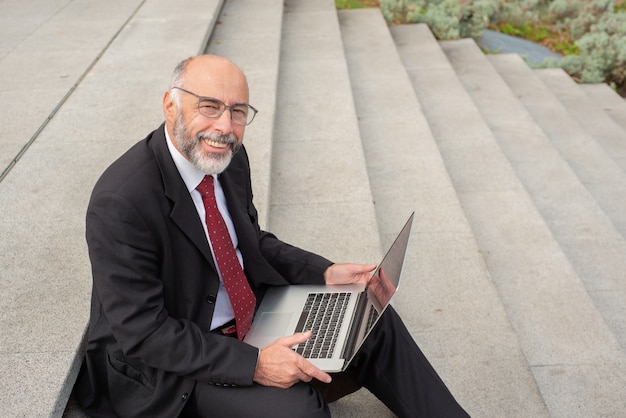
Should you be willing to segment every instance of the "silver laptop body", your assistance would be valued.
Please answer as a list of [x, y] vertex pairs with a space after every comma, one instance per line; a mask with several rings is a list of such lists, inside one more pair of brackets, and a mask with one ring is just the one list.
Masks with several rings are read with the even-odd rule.
[[[372, 275], [368, 285], [359, 284], [337, 285], [299, 285], [272, 287], [268, 289], [259, 307], [250, 330], [243, 341], [249, 344], [261, 348], [284, 336], [309, 330], [314, 333], [308, 342], [293, 348], [322, 370], [328, 372], [339, 372], [345, 370], [386, 308], [398, 288], [414, 215], [412, 213], [405, 225]], [[316, 337], [320, 339], [325, 336], [325, 341], [316, 341]]]

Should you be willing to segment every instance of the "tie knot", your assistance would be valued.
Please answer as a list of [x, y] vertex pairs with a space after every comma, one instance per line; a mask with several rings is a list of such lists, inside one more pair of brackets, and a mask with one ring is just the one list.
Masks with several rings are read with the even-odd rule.
[[214, 180], [212, 176], [208, 175], [206, 175], [201, 182], [197, 187], [197, 189], [201, 194], [203, 198], [206, 196], [213, 196], [214, 194]]

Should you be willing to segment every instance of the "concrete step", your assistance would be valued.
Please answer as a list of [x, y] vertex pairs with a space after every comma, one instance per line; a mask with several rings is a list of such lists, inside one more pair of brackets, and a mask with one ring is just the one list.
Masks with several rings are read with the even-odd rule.
[[[437, 146], [379, 8], [341, 11], [339, 17], [366, 160], [379, 223], [384, 242], [387, 246], [408, 213], [416, 212], [402, 289], [395, 299], [394, 305], [408, 325], [414, 337], [456, 397], [471, 416], [548, 416], [535, 382], [478, 248]], [[512, 379], [518, 383], [513, 395], [508, 384]]]
[[333, 1], [321, 0], [302, 2], [293, 0], [285, 2], [276, 116], [276, 132], [273, 149], [270, 222], [270, 229], [289, 242], [317, 252], [337, 261], [352, 261], [370, 262], [379, 258], [382, 253], [372, 197], [362, 149], [335, 7]]
[[528, 112], [491, 64], [473, 40], [465, 39], [440, 43], [463, 85], [472, 98], [507, 158], [531, 196], [532, 200], [585, 286], [595, 304], [619, 342], [622, 350], [626, 352], [626, 283], [623, 278], [626, 267], [626, 242], [597, 203]]
[[[270, 230], [285, 241], [321, 254], [334, 261], [375, 262], [380, 259], [382, 252], [375, 210], [362, 147], [334, 2], [327, 0], [287, 0], [285, 4], [277, 103], [275, 135], [273, 149], [270, 218]], [[337, 416], [389, 416], [389, 410], [365, 389], [331, 405], [331, 412]]]
[[[27, 150], [0, 183], [0, 207], [3, 213], [0, 225], [0, 301], [0, 365], [4, 372], [0, 390], [0, 416], [62, 416], [82, 359], [81, 344], [88, 319], [91, 288], [91, 276], [84, 238], [84, 222], [87, 203], [94, 183], [107, 165], [163, 121], [160, 102], [174, 65], [185, 56], [197, 54], [205, 44], [207, 31], [217, 16], [221, 2], [182, 1], [175, 4], [162, 0], [96, 2], [72, 0], [45, 2], [4, 2], [0, 7], [16, 7], [12, 15], [3, 14], [2, 37], [11, 28], [21, 28], [20, 22], [29, 22], [19, 41], [1, 57], [2, 84], [10, 74], [8, 88], [3, 83], [1, 103], [13, 106], [2, 126], [18, 126], [26, 136], [1, 133], [2, 148], [14, 138], [34, 138]], [[35, 111], [22, 120], [20, 109]]]
[[622, 236], [626, 238], [626, 211], [623, 206], [626, 201], [626, 177], [623, 170], [591, 136], [582, 128], [578, 121], [572, 118], [565, 107], [561, 103], [546, 87], [536, 73], [527, 66], [519, 56], [505, 54], [489, 56], [491, 62], [537, 123], [550, 139], [555, 147], [574, 170], [581, 181], [595, 198], [599, 205], [609, 217]]
[[[426, 65], [406, 73], [377, 11], [336, 12], [332, 1], [216, 0], [207, 2], [152, 0], [96, 3], [84, 0], [55, 0], [29, 3], [7, 2], [0, 3], [0, 102], [7, 119], [0, 130], [0, 209], [3, 213], [1, 251], [0, 309], [1, 362], [5, 375], [0, 387], [0, 416], [61, 416], [76, 375], [87, 318], [91, 281], [83, 234], [84, 212], [93, 183], [109, 163], [163, 120], [159, 102], [176, 61], [202, 51], [224, 55], [236, 61], [249, 76], [252, 103], [262, 110], [245, 137], [251, 156], [256, 205], [262, 215], [261, 224], [288, 241], [341, 261], [376, 261], [411, 209], [418, 211], [405, 279], [415, 281], [395, 302], [414, 336], [464, 406], [475, 416], [614, 416], [626, 406], [617, 386], [625, 384], [622, 354], [573, 273], [522, 186], [484, 127], [474, 120], [477, 109], [469, 107], [465, 92], [457, 103], [436, 101], [436, 96], [458, 96], [458, 81], [435, 87], [428, 83], [450, 73], [449, 65], [439, 60], [441, 52], [429, 33], [418, 54], [404, 57]], [[330, 406], [334, 416], [390, 416], [384, 405], [363, 390]], [[615, 291], [606, 275], [595, 291], [610, 300]], [[452, 134], [447, 107], [468, 131]], [[407, 81], [421, 77], [419, 104]], [[84, 417], [72, 403], [63, 416]], [[393, 29], [397, 42], [402, 43], [404, 28]], [[621, 112], [611, 104], [612, 117]], [[224, 2], [218, 26], [212, 30]], [[483, 175], [487, 183], [474, 182]]]
[[626, 131], [619, 126], [602, 108], [590, 100], [586, 92], [566, 73], [561, 69], [539, 69], [534, 71], [543, 82], [557, 98], [585, 131], [594, 138], [612, 159], [626, 172]]
[[245, 73], [248, 81], [250, 93], [250, 103], [259, 111], [253, 123], [247, 127], [244, 142], [249, 155], [255, 205], [259, 214], [259, 224], [263, 229], [268, 225], [269, 219], [271, 166], [280, 52], [282, 19], [284, 13], [282, 0], [229, 0], [225, 4], [219, 18], [219, 23], [213, 32], [205, 52], [227, 57], [237, 64]]
[[626, 131], [626, 99], [622, 97], [618, 94], [605, 83], [601, 83], [597, 84], [582, 84], [581, 87], [596, 104], [596, 105], [600, 107], [619, 125]]
[[[586, 290], [521, 182], [437, 43], [425, 26], [415, 25], [391, 27], [392, 34], [438, 145], [488, 268], [534, 376], [549, 414], [553, 416], [593, 416], [604, 415], [619, 416], [625, 406], [622, 389], [626, 383], [626, 361], [617, 341], [596, 309]], [[530, 404], [538, 411], [525, 411], [524, 416], [546, 415], [543, 405]]]
[[71, 94], [128, 22], [137, 12], [143, 2], [139, 0], [102, 2], [54, 0], [46, 2], [24, 2], [9, 1], [0, 3], [0, 25], [3, 29], [0, 44], [0, 111], [3, 116], [3, 122], [0, 126], [0, 174], [4, 175], [20, 158]]

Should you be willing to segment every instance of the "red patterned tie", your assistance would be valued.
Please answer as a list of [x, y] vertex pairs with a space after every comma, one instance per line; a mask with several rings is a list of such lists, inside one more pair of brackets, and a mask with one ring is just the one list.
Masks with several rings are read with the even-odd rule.
[[231, 303], [235, 316], [237, 335], [240, 340], [244, 338], [250, 327], [253, 319], [256, 302], [255, 296], [251, 289], [240, 264], [231, 238], [222, 216], [218, 209], [214, 191], [214, 180], [212, 176], [206, 175], [197, 188], [201, 194], [206, 213], [206, 223], [215, 258]]

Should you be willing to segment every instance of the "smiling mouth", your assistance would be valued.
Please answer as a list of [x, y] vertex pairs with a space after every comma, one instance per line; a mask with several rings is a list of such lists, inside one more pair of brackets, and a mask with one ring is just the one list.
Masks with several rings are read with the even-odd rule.
[[230, 143], [218, 141], [207, 138], [203, 140], [210, 146], [215, 148], [224, 149], [231, 146], [231, 144]]

